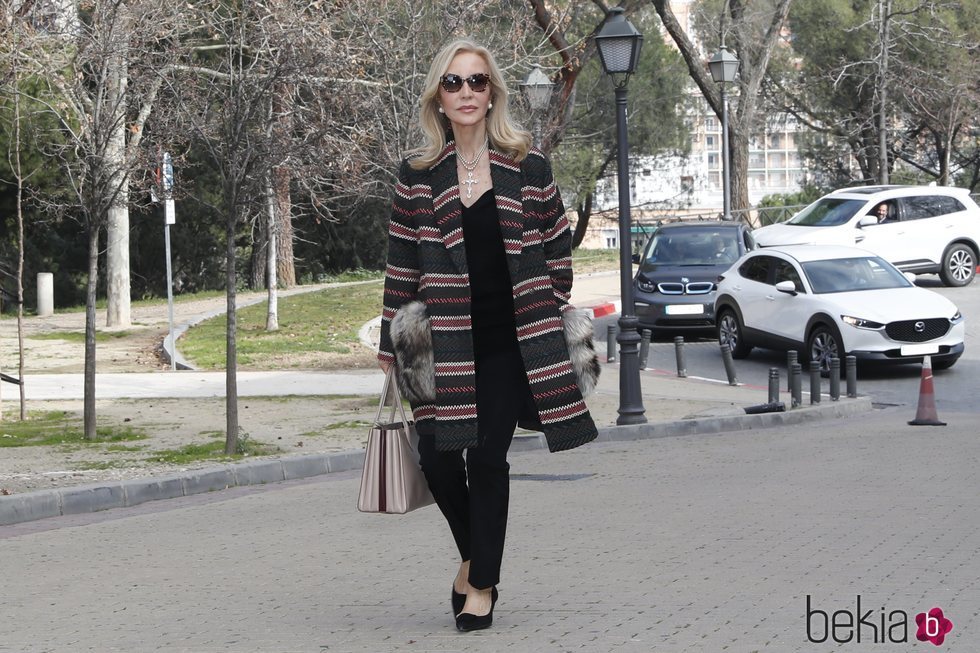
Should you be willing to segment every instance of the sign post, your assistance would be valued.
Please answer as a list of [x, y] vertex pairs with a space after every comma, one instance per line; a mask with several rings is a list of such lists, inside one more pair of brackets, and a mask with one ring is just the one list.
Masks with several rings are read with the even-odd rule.
[[168, 152], [162, 152], [158, 177], [161, 189], [164, 212], [165, 246], [167, 282], [168, 313], [171, 367], [172, 371], [176, 371], [176, 345], [174, 337], [174, 325], [173, 292], [170, 234], [170, 225], [175, 223], [175, 208], [172, 193], [174, 182], [174, 175], [172, 161]]

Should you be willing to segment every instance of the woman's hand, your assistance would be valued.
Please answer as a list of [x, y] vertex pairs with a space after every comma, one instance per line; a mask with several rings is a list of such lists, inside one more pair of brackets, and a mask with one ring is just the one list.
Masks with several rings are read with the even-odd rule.
[[387, 374], [391, 366], [391, 362], [379, 361], [379, 365], [384, 373]]

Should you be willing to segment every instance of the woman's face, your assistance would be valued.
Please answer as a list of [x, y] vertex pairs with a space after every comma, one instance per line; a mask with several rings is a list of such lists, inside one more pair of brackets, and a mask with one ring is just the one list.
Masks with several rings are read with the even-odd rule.
[[[468, 82], [464, 82], [457, 92], [448, 92], [440, 82], [439, 91], [439, 102], [454, 129], [470, 127], [480, 124], [485, 119], [491, 99], [491, 86], [488, 82], [482, 92], [475, 91]], [[484, 75], [488, 77], [490, 73], [489, 66], [479, 54], [466, 52], [458, 54], [454, 57], [447, 70], [445, 75], [456, 75], [465, 80], [474, 75]]]

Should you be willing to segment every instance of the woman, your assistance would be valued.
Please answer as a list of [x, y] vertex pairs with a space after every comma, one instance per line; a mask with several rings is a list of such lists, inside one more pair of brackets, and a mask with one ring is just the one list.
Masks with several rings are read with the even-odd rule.
[[449, 524], [462, 560], [453, 583], [452, 604], [457, 627], [464, 631], [489, 627], [496, 599], [507, 517], [509, 486], [507, 452], [517, 424], [543, 430], [552, 452], [575, 447], [595, 439], [597, 431], [581, 395], [594, 387], [599, 368], [591, 344], [591, 322], [568, 304], [572, 278], [569, 228], [548, 160], [531, 146], [530, 134], [515, 127], [508, 113], [508, 93], [496, 63], [487, 49], [462, 39], [443, 48], [432, 62], [421, 99], [420, 121], [426, 144], [402, 162], [389, 229], [389, 244], [379, 358], [383, 370], [395, 363], [402, 394], [410, 401], [420, 438], [420, 462], [433, 496]]

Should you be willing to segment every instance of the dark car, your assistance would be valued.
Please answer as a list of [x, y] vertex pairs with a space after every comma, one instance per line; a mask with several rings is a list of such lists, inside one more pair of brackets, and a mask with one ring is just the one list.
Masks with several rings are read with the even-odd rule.
[[713, 328], [716, 282], [718, 277], [746, 252], [755, 248], [755, 243], [748, 227], [740, 222], [720, 222], [683, 222], [669, 223], [658, 226], [651, 236], [639, 258], [639, 268], [634, 279], [634, 295], [635, 309], [641, 328], [694, 329]]

